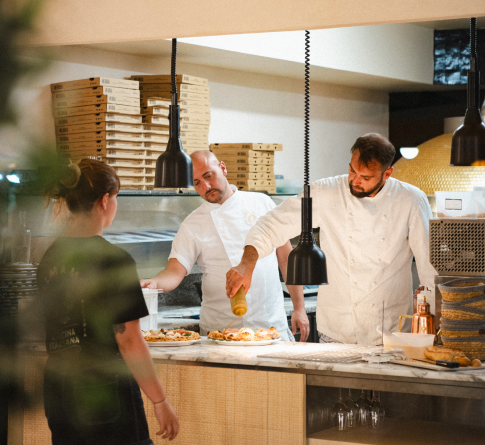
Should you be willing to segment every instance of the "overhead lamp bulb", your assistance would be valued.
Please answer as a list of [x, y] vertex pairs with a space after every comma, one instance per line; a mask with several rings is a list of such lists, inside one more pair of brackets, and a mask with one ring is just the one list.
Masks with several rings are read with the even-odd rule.
[[178, 100], [176, 80], [176, 61], [177, 43], [176, 39], [172, 39], [171, 90], [171, 104], [169, 107], [169, 139], [166, 150], [157, 159], [155, 171], [155, 188], [184, 188], [193, 187], [193, 177], [192, 162], [189, 156], [184, 152], [180, 138], [180, 107], [178, 104]]
[[320, 285], [327, 284], [326, 258], [323, 252], [315, 243], [312, 228], [312, 200], [310, 196], [309, 173], [309, 102], [310, 80], [310, 66], [309, 62], [310, 52], [310, 35], [309, 31], [305, 31], [305, 164], [304, 195], [301, 201], [302, 225], [302, 231], [300, 235], [298, 245], [290, 253], [288, 257], [287, 276], [286, 284], [291, 285]]
[[477, 35], [476, 24], [476, 18], [470, 18], [470, 70], [468, 71], [467, 88], [467, 108], [463, 124], [454, 131], [452, 139], [451, 156], [450, 166], [485, 166], [485, 126], [483, 122], [479, 107], [480, 79], [480, 74], [478, 70], [478, 66], [476, 46]]
[[414, 159], [418, 154], [419, 153], [419, 149], [416, 147], [401, 147], [400, 150], [401, 155], [405, 158], [408, 159]]

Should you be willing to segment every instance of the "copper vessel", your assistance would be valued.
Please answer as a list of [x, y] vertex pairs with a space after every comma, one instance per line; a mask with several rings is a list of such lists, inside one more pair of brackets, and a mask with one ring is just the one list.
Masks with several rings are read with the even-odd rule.
[[399, 321], [399, 333], [401, 330], [402, 322], [402, 318], [412, 318], [412, 324], [411, 333], [418, 334], [436, 334], [435, 329], [435, 324], [434, 315], [430, 313], [430, 305], [426, 302], [426, 298], [427, 297], [423, 296], [423, 301], [420, 303], [418, 305], [417, 313], [411, 316], [409, 315], [404, 315], [400, 316]]
[[435, 326], [434, 315], [430, 313], [430, 305], [426, 302], [426, 298], [424, 295], [422, 303], [418, 304], [418, 312], [413, 315], [412, 320], [412, 333], [427, 334], [435, 334]]

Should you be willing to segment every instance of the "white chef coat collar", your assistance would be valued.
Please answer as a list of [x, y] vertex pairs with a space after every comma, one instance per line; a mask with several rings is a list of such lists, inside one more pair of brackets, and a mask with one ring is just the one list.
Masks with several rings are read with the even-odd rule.
[[229, 184], [229, 186], [234, 193], [222, 204], [216, 203], [211, 203], [207, 201], [205, 203], [206, 207], [207, 206], [212, 210], [213, 210], [229, 202], [231, 202], [235, 200], [236, 193], [238, 190], [236, 186], [232, 184]]

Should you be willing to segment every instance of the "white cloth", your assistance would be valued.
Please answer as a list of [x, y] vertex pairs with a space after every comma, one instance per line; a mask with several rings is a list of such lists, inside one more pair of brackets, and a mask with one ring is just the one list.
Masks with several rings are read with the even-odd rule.
[[[226, 295], [226, 274], [230, 268], [239, 264], [243, 253], [245, 239], [250, 229], [260, 217], [276, 206], [271, 199], [265, 194], [239, 191], [232, 185], [230, 187], [236, 192], [222, 204], [205, 202], [184, 220], [172, 243], [172, 249], [169, 258], [175, 258], [190, 272], [196, 261], [202, 272], [202, 302], [200, 314], [200, 327], [203, 334], [209, 331], [223, 329], [235, 318], [231, 311], [230, 302]], [[281, 284], [279, 279], [278, 264], [274, 247], [263, 260], [258, 261], [254, 271], [251, 287], [246, 295], [248, 312], [230, 327], [240, 327], [245, 326], [254, 329], [274, 327], [282, 333], [288, 327]]]
[[[378, 344], [380, 340], [375, 328], [381, 324], [383, 300], [385, 309], [385, 327], [390, 331], [397, 331], [399, 315], [410, 313], [413, 297], [411, 266], [414, 254], [421, 284], [433, 289], [435, 272], [429, 261], [429, 219], [433, 216], [426, 195], [416, 187], [390, 177], [375, 197], [357, 198], [350, 193], [347, 174], [317, 181], [311, 185], [310, 195], [313, 203], [313, 227], [320, 227], [320, 244], [326, 256], [328, 285], [319, 287], [317, 306], [317, 327], [320, 332], [342, 343]], [[284, 240], [293, 238], [301, 233], [301, 201], [299, 197], [292, 197], [260, 219], [249, 233], [245, 244], [255, 246], [261, 259]]]

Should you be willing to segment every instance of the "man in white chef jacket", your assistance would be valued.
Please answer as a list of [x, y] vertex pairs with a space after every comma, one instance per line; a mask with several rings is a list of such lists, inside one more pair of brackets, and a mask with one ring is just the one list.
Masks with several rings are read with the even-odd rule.
[[[153, 278], [141, 281], [141, 287], [160, 288], [167, 292], [176, 288], [197, 262], [202, 272], [202, 301], [200, 315], [200, 329], [202, 336], [213, 330], [223, 330], [234, 318], [225, 290], [227, 270], [240, 263], [243, 252], [244, 242], [250, 229], [262, 215], [276, 207], [270, 197], [261, 193], [239, 191], [235, 186], [228, 183], [226, 166], [223, 162], [219, 162], [215, 155], [206, 149], [192, 153], [194, 184], [195, 189], [206, 202], [188, 216], [183, 222], [173, 241], [167, 267]], [[280, 333], [283, 340], [295, 340], [288, 327], [283, 295], [278, 270], [278, 265], [286, 279], [287, 259], [291, 246], [288, 238], [267, 252], [267, 255], [255, 264], [252, 287], [246, 294], [248, 310], [242, 318], [231, 325], [231, 327], [247, 327], [255, 329], [275, 327]], [[294, 309], [291, 317], [293, 334], [299, 326], [301, 335], [300, 341], [306, 341], [309, 333], [309, 323], [304, 304], [303, 292], [301, 286], [288, 286]]]
[[[426, 195], [416, 187], [392, 178], [391, 164], [396, 151], [389, 141], [379, 134], [369, 133], [357, 139], [352, 148], [348, 174], [319, 180], [311, 184], [311, 195], [313, 206], [313, 227], [320, 227], [320, 245], [326, 256], [328, 284], [319, 288], [317, 304], [317, 327], [321, 342], [339, 342], [353, 344], [381, 344], [381, 337], [375, 329], [381, 324], [383, 301], [385, 314], [384, 327], [391, 332], [397, 330], [399, 316], [410, 312], [413, 297], [411, 266], [414, 255], [421, 284], [433, 289], [435, 272], [429, 261], [429, 219], [433, 216]], [[245, 244], [245, 250], [241, 263], [227, 273], [226, 294], [231, 298], [240, 284], [250, 289], [252, 266], [272, 250], [274, 246], [301, 233], [301, 196], [288, 199], [259, 220], [249, 232]]]

